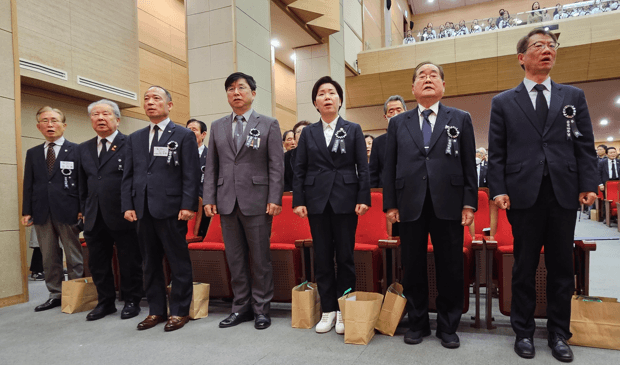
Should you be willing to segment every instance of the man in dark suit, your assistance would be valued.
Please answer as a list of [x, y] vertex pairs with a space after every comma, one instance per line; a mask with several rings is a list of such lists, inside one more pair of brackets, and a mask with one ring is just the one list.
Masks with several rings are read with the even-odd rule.
[[486, 150], [481, 147], [476, 150], [476, 166], [478, 181], [478, 187], [487, 187], [487, 178], [488, 164], [485, 163]]
[[[387, 132], [375, 138], [373, 142], [369, 163], [370, 184], [371, 188], [383, 188], [383, 173], [387, 136]], [[388, 98], [384, 104], [384, 118], [389, 123], [390, 119], [396, 115], [400, 114], [408, 110], [403, 98], [399, 95], [393, 95]]]
[[[199, 174], [200, 178], [199, 185], [199, 207], [202, 207], [203, 186], [204, 180], [204, 174], [208, 149], [204, 144], [204, 140], [207, 135], [207, 127], [205, 123], [199, 120], [191, 118], [185, 126], [193, 132], [194, 132], [198, 146], [199, 162], [200, 170]], [[210, 217], [207, 217], [203, 209], [196, 213], [202, 215], [197, 235], [203, 237], [205, 236], [210, 222]]]
[[104, 99], [89, 105], [88, 110], [92, 126], [98, 136], [78, 146], [80, 159], [79, 180], [80, 204], [84, 217], [84, 235], [89, 251], [89, 266], [98, 294], [98, 304], [87, 316], [87, 320], [98, 320], [116, 311], [115, 302], [116, 295], [112, 267], [114, 245], [116, 247], [121, 277], [121, 294], [125, 304], [121, 313], [121, 320], [137, 316], [140, 312], [139, 304], [143, 294], [142, 259], [139, 249], [135, 223], [125, 220], [121, 208], [121, 183], [126, 150], [125, 146], [126, 136], [118, 131], [120, 120], [120, 111], [116, 103]]
[[[66, 126], [65, 116], [60, 110], [46, 106], [36, 112], [37, 128], [47, 141], [27, 151], [24, 170], [22, 218], [21, 223], [26, 226], [34, 225], [35, 230], [41, 251], [46, 285], [50, 293], [49, 300], [35, 308], [36, 312], [51, 309], [61, 305], [61, 284], [64, 279], [63, 266], [63, 248], [66, 258], [67, 269], [69, 280], [83, 277], [83, 262], [80, 242], [78, 236], [80, 230], [76, 225], [81, 217], [78, 193], [78, 182], [79, 158], [77, 144], [70, 142], [63, 137]], [[59, 238], [62, 243], [62, 249], [59, 244]]]
[[[294, 174], [293, 171], [295, 160], [296, 152], [296, 148], [292, 149], [284, 153], [284, 164], [285, 168], [284, 181], [284, 191], [288, 192], [292, 191], [293, 187]], [[294, 125], [292, 130], [294, 134], [295, 142], [295, 146], [298, 146], [301, 133], [304, 128], [310, 124], [307, 120], [302, 120]]]
[[600, 162], [605, 159], [607, 158], [607, 146], [602, 144], [600, 145], [598, 145], [596, 150], [597, 156], [598, 161]]
[[168, 116], [173, 105], [170, 93], [162, 87], [150, 86], [144, 95], [144, 109], [151, 122], [149, 126], [133, 133], [128, 138], [121, 194], [121, 206], [125, 219], [131, 222], [137, 221], [137, 233], [144, 264], [145, 289], [149, 305], [149, 316], [137, 326], [139, 330], [149, 329], [167, 319], [166, 290], [162, 262], [164, 253], [169, 261], [172, 273], [172, 286], [169, 298], [169, 316], [164, 331], [174, 331], [184, 326], [189, 321], [189, 309], [193, 291], [191, 262], [186, 240], [187, 228], [187, 221], [193, 218], [198, 207], [199, 163], [196, 138], [193, 132], [172, 122]]
[[410, 329], [405, 335], [405, 344], [417, 344], [430, 334], [428, 311], [427, 246], [429, 232], [433, 244], [436, 267], [438, 292], [437, 303], [437, 336], [445, 348], [456, 348], [460, 346], [459, 338], [456, 333], [463, 309], [463, 250], [464, 226], [469, 226], [473, 221], [474, 211], [477, 207], [477, 189], [475, 159], [475, 140], [470, 113], [443, 105], [440, 101], [445, 90], [444, 72], [441, 67], [429, 62], [423, 62], [417, 66], [414, 73], [412, 90], [418, 102], [417, 108], [392, 118], [389, 125], [384, 174], [384, 209], [390, 222], [400, 222], [399, 226], [404, 274], [403, 285], [407, 301]]
[[608, 147], [606, 151], [607, 157], [599, 161], [598, 160], [598, 165], [599, 187], [602, 192], [605, 188], [605, 183], [609, 180], [619, 180], [620, 172], [620, 165], [617, 160], [617, 152], [616, 148], [612, 146], [613, 147]]
[[237, 71], [227, 78], [224, 84], [229, 104], [233, 110], [232, 114], [212, 122], [205, 174], [203, 203], [208, 217], [220, 214], [227, 261], [231, 276], [231, 282], [234, 296], [231, 314], [219, 324], [220, 328], [232, 327], [246, 321], [254, 320], [256, 329], [267, 329], [271, 323], [269, 312], [274, 289], [273, 272], [271, 261], [270, 240], [272, 218], [281, 212], [283, 185], [284, 163], [279, 124], [276, 119], [256, 113], [252, 108], [256, 92], [256, 83], [252, 77]]
[[558, 43], [555, 35], [538, 27], [518, 41], [517, 49], [519, 63], [525, 71], [525, 79], [515, 88], [493, 97], [489, 133], [489, 162], [488, 181], [491, 195], [499, 209], [508, 209], [507, 216], [511, 224], [514, 238], [514, 263], [512, 285], [511, 324], [516, 335], [514, 350], [520, 357], [531, 358], [535, 356], [533, 337], [535, 330], [534, 312], [536, 304], [535, 275], [541, 249], [544, 245], [547, 274], [547, 318], [548, 344], [555, 358], [566, 362], [573, 361], [573, 354], [566, 341], [571, 337], [570, 326], [571, 297], [574, 291], [573, 258], [573, 244], [577, 210], [581, 204], [591, 205], [596, 197], [597, 178], [592, 127], [584, 93], [579, 88], [554, 83], [548, 76], [555, 62]]

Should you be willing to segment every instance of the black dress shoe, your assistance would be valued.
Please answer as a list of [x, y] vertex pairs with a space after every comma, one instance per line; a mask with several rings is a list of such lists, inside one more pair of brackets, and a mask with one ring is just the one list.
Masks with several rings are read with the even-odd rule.
[[225, 328], [232, 327], [244, 322], [250, 321], [254, 319], [254, 316], [252, 312], [248, 312], [246, 313], [234, 313], [230, 314], [227, 318], [223, 320], [219, 323], [219, 327], [221, 328]]
[[53, 308], [58, 307], [61, 305], [61, 299], [54, 299], [50, 298], [44, 303], [36, 307], [35, 307], [34, 311], [37, 312], [48, 310]]
[[259, 330], [265, 329], [269, 327], [271, 324], [271, 320], [269, 316], [270, 315], [260, 314], [256, 316], [255, 321], [255, 328]]
[[441, 340], [441, 345], [446, 348], [453, 349], [459, 348], [460, 344], [459, 338], [456, 333], [450, 334], [444, 333], [440, 331], [437, 331], [435, 336]]
[[514, 350], [516, 354], [523, 358], [530, 359], [534, 358], [535, 354], [535, 349], [533, 341], [533, 338], [525, 337], [521, 338], [517, 336], [514, 346]]
[[92, 321], [100, 319], [105, 317], [106, 315], [114, 313], [117, 311], [116, 307], [112, 305], [113, 306], [107, 306], [103, 305], [101, 306], [97, 305], [86, 317], [87, 322], [88, 321]]
[[572, 351], [565, 338], [561, 334], [555, 333], [549, 333], [548, 340], [548, 346], [552, 349], [552, 353], [553, 357], [562, 362], [572, 362], [574, 357]]
[[410, 329], [405, 334], [404, 338], [404, 342], [407, 344], [418, 344], [422, 342], [423, 341], [423, 337], [428, 337], [431, 333], [430, 329], [429, 329], [414, 331]]
[[141, 309], [140, 309], [139, 305], [133, 302], [129, 301], [130, 302], [126, 302], [121, 313], [121, 319], [127, 319], [132, 318], [136, 316], [140, 313]]

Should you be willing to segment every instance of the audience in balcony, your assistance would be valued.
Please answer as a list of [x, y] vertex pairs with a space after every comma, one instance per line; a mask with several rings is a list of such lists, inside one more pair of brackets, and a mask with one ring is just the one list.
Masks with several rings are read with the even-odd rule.
[[465, 22], [465, 20], [461, 20], [459, 23], [459, 24], [456, 31], [456, 36], [460, 36], [469, 34], [469, 30], [466, 25]]
[[569, 13], [564, 10], [562, 5], [561, 4], [557, 4], [553, 19], [556, 20], [568, 18], [570, 15]]
[[511, 26], [511, 19], [510, 15], [508, 11], [504, 11], [501, 19], [498, 25], [499, 29], [502, 29], [507, 28]]
[[485, 31], [493, 31], [499, 29], [497, 26], [496, 21], [495, 23], [495, 18], [489, 18], [488, 20], [488, 24], [485, 28]]
[[403, 44], [411, 44], [415, 43], [415, 39], [412, 35], [411, 30], [407, 31], [406, 37], [403, 40]]
[[479, 33], [483, 31], [483, 29], [479, 24], [478, 19], [474, 19], [472, 23], [471, 30], [470, 28], [470, 33]]
[[537, 1], [532, 4], [532, 10], [528, 15], [528, 24], [535, 23], [539, 23], [543, 21], [544, 15], [543, 11], [541, 10], [540, 9], [540, 5], [538, 1]]
[[425, 30], [424, 34], [422, 36], [422, 41], [427, 41], [431, 40], [436, 39], [436, 36], [432, 28], [428, 28], [428, 26]]

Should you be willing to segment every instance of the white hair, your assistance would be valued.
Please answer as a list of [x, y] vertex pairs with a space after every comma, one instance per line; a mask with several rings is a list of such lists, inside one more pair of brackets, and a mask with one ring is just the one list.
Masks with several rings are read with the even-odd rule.
[[115, 102], [105, 99], [101, 99], [101, 100], [91, 103], [87, 108], [89, 117], [91, 113], [93, 108], [97, 105], [106, 104], [104, 105], [109, 105], [112, 109], [115, 116], [120, 119], [121, 115], [120, 110], [118, 106]]

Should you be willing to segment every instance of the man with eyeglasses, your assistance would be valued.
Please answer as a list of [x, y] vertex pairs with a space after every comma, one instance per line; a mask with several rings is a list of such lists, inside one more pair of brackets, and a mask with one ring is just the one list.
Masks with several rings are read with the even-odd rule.
[[[387, 139], [387, 132], [375, 138], [373, 142], [370, 156], [369, 165], [370, 182], [371, 188], [383, 188], [383, 172]], [[393, 95], [388, 98], [384, 104], [384, 118], [388, 125], [391, 118], [408, 110], [407, 109], [404, 99], [399, 95]]]
[[519, 86], [493, 97], [489, 133], [489, 157], [488, 180], [491, 195], [499, 209], [506, 209], [514, 238], [514, 264], [512, 284], [511, 325], [516, 335], [514, 350], [522, 358], [533, 358], [535, 354], [533, 336], [536, 328], [534, 317], [536, 302], [535, 275], [541, 249], [544, 245], [547, 274], [547, 318], [548, 343], [554, 357], [560, 361], [569, 362], [573, 360], [573, 354], [567, 342], [571, 335], [570, 328], [571, 297], [574, 291], [573, 258], [573, 244], [577, 210], [581, 204], [590, 205], [596, 200], [597, 178], [593, 131], [584, 92], [578, 88], [553, 82], [548, 76], [554, 65], [559, 44], [555, 35], [539, 27], [531, 31], [517, 43], [518, 61], [525, 72], [525, 78]]
[[[69, 279], [81, 278], [83, 274], [83, 261], [81, 247], [78, 236], [80, 229], [76, 226], [81, 216], [78, 194], [78, 176], [79, 164], [78, 145], [67, 140], [62, 136], [67, 126], [64, 114], [58, 109], [46, 106], [37, 111], [36, 117], [38, 129], [46, 140], [43, 144], [33, 147], [27, 151], [24, 169], [22, 217], [21, 222], [24, 226], [34, 226], [41, 250], [46, 285], [50, 294], [48, 300], [35, 308], [35, 312], [48, 310], [61, 305], [61, 285], [64, 280], [63, 263], [63, 248], [66, 257], [67, 271]], [[62, 249], [59, 243], [59, 238], [62, 243]]]

